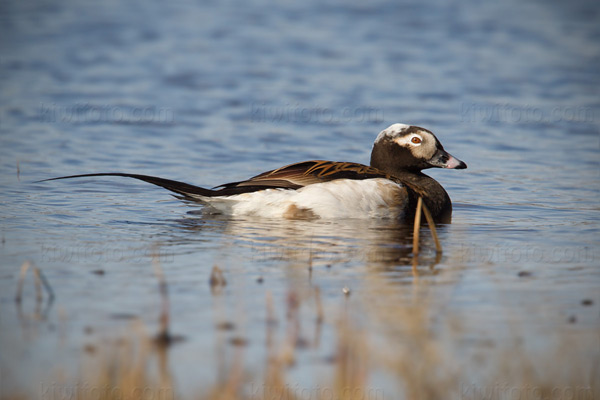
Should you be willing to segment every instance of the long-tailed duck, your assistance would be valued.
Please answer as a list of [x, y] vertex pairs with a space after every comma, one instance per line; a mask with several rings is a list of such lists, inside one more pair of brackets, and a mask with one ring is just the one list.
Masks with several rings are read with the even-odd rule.
[[106, 176], [130, 177], [160, 186], [178, 194], [182, 198], [207, 205], [215, 211], [236, 216], [253, 216], [296, 219], [327, 218], [405, 218], [413, 216], [417, 199], [422, 196], [425, 204], [437, 221], [444, 220], [451, 215], [452, 205], [448, 194], [437, 181], [421, 172], [424, 169], [435, 167], [453, 169], [467, 169], [466, 164], [446, 152], [440, 142], [432, 132], [426, 129], [397, 123], [380, 132], [374, 143], [369, 166], [357, 163], [316, 160], [295, 163], [257, 175], [247, 180], [220, 185], [211, 190], [181, 182], [151, 176], [125, 173], [99, 173], [76, 175], [47, 179], [52, 180], [83, 177]]

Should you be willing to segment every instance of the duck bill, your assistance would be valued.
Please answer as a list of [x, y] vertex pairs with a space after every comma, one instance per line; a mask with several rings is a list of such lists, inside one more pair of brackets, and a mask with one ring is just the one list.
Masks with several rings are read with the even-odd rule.
[[439, 149], [433, 157], [427, 162], [433, 167], [452, 169], [466, 169], [467, 167], [466, 163], [456, 158], [442, 149]]

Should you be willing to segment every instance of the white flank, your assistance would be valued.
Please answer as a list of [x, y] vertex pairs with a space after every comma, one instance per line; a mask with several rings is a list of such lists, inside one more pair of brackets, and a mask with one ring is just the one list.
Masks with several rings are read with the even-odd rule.
[[256, 216], [268, 218], [321, 218], [326, 219], [349, 218], [397, 218], [402, 215], [407, 200], [403, 186], [383, 178], [361, 180], [340, 179], [323, 183], [312, 184], [297, 190], [275, 189], [270, 189], [230, 196], [216, 197], [196, 197], [222, 213], [234, 216]]

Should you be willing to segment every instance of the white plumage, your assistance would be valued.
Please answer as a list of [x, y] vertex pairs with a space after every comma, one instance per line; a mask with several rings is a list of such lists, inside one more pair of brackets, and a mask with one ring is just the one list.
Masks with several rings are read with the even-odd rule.
[[313, 184], [296, 190], [282, 189], [269, 189], [235, 195], [215, 197], [193, 196], [221, 213], [236, 216], [255, 216], [267, 218], [321, 218], [325, 219], [344, 218], [396, 218], [401, 217], [406, 205], [407, 197], [400, 195], [406, 191], [403, 186], [387, 179], [381, 178], [363, 180], [341, 179], [328, 182]]

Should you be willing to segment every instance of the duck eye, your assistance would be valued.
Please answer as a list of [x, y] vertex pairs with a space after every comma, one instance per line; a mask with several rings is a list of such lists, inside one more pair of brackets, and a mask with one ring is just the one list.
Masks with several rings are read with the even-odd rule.
[[415, 144], [420, 144], [422, 141], [419, 137], [415, 136], [413, 138], [412, 136], [411, 142]]

